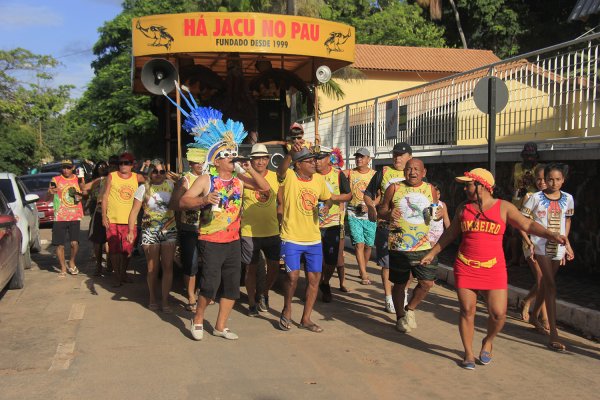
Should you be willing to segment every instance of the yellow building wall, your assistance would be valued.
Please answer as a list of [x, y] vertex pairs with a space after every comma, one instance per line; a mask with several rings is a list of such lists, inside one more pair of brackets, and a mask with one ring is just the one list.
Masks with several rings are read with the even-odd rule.
[[[505, 143], [531, 141], [538, 141], [546, 139], [585, 137], [586, 133], [582, 126], [591, 126], [593, 122], [592, 103], [585, 101], [576, 101], [580, 98], [576, 92], [559, 98], [543, 91], [513, 80], [506, 81], [509, 92], [509, 101], [505, 109], [496, 115], [496, 143]], [[483, 113], [475, 106], [473, 97], [458, 104], [457, 133], [457, 145], [482, 145], [487, 143], [487, 115]], [[600, 135], [600, 127], [597, 120], [595, 128], [588, 129], [587, 136]], [[600, 102], [596, 102], [596, 110], [600, 109]]]
[[319, 94], [319, 108], [321, 113], [327, 112], [349, 104], [370, 99], [424, 84], [451, 75], [447, 73], [399, 72], [377, 71], [364, 71], [365, 79], [358, 81], [347, 81], [335, 79], [345, 93], [344, 98], [340, 100], [330, 99], [321, 92]]

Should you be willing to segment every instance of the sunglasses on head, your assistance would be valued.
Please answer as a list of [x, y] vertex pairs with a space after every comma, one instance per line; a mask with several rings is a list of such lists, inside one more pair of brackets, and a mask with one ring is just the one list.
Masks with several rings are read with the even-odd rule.
[[238, 152], [236, 151], [224, 150], [226, 151], [221, 151], [217, 154], [217, 158], [229, 158], [229, 157], [233, 158], [238, 156]]
[[157, 174], [164, 175], [166, 174], [166, 170], [156, 170], [156, 169], [152, 171], [151, 174]]
[[123, 161], [119, 161], [119, 165], [125, 165], [127, 166], [132, 165], [132, 162], [130, 161], [125, 160]]

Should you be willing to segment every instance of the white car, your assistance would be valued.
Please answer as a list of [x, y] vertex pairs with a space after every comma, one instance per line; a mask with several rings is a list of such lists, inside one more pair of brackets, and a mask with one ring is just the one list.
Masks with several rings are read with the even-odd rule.
[[26, 187], [16, 175], [11, 173], [0, 172], [0, 190], [7, 200], [9, 205], [17, 219], [17, 225], [23, 237], [21, 252], [24, 257], [24, 266], [26, 269], [30, 268], [32, 262], [30, 252], [37, 252], [41, 251], [41, 244], [39, 234], [39, 216], [35, 202], [39, 200], [39, 196], [34, 194], [30, 194]]

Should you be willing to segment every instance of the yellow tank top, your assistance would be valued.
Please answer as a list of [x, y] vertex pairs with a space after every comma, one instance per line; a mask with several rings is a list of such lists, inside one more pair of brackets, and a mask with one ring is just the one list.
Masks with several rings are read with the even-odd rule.
[[[180, 229], [188, 232], [192, 231], [198, 231], [199, 227], [200, 215], [200, 210], [186, 210], [179, 213], [180, 225], [179, 224]], [[192, 173], [188, 171], [184, 174], [183, 179], [187, 181], [187, 189], [191, 188], [191, 187], [195, 181], [199, 176]]]
[[428, 210], [433, 201], [433, 195], [432, 186], [428, 183], [423, 182], [419, 187], [413, 187], [409, 186], [404, 182], [395, 183], [396, 189], [393, 199], [394, 209], [400, 208], [401, 216], [399, 220], [392, 220], [390, 223], [390, 230], [388, 238], [389, 250], [398, 251], [419, 251], [432, 249], [428, 237], [431, 219]]
[[381, 196], [383, 196], [387, 188], [393, 183], [401, 182], [405, 179], [403, 170], [397, 170], [390, 166], [384, 166], [382, 172], [383, 172], [383, 176], [380, 189], [381, 189]]
[[122, 224], [127, 224], [130, 212], [132, 208], [134, 199], [134, 194], [138, 187], [138, 179], [136, 173], [132, 173], [130, 177], [126, 179], [119, 177], [118, 172], [113, 172], [110, 174], [111, 178], [111, 188], [108, 196], [107, 215], [111, 223]]
[[267, 171], [265, 178], [270, 186], [270, 191], [257, 191], [246, 188], [243, 191], [243, 210], [241, 224], [241, 235], [248, 237], [267, 237], [279, 235], [279, 223], [277, 217], [277, 193], [279, 184], [276, 173], [272, 171]]
[[375, 174], [375, 170], [369, 169], [368, 173], [361, 173], [356, 170], [350, 170], [349, 177], [352, 198], [349, 203], [349, 206], [354, 207], [362, 203], [364, 198], [364, 193], [368, 185], [372, 178]]
[[[340, 207], [338, 202], [334, 202], [327, 215], [322, 215], [321, 209], [325, 203], [319, 201], [319, 218], [320, 228], [325, 228], [335, 226], [339, 226], [341, 221], [340, 214]], [[323, 175], [327, 187], [332, 194], [338, 195], [340, 194], [339, 175], [342, 172], [333, 168], [325, 175]]]

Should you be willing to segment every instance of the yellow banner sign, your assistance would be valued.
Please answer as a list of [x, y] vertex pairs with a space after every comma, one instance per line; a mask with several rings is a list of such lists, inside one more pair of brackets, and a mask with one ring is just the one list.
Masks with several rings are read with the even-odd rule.
[[163, 55], [178, 53], [206, 53], [217, 52], [265, 53], [312, 56], [354, 62], [355, 31], [353, 27], [343, 24], [312, 18], [273, 14], [243, 13], [188, 13], [184, 14], [155, 15], [132, 19], [133, 56]]

